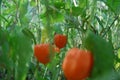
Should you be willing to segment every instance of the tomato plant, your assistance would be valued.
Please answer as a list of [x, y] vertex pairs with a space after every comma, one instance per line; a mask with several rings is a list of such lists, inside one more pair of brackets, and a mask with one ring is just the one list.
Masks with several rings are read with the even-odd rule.
[[[61, 80], [72, 79], [74, 80], [79, 78], [81, 79], [85, 78], [87, 80], [120, 80], [120, 56], [119, 58], [120, 52], [120, 23], [120, 0], [114, 0], [116, 1], [110, 0], [8, 0], [0, 0], [0, 80]], [[73, 73], [68, 72], [71, 67], [73, 67], [74, 61], [75, 61], [76, 66], [84, 66], [80, 68], [74, 68]], [[94, 60], [93, 64], [92, 69], [89, 70], [90, 64], [92, 65], [92, 61], [90, 59], [91, 54]], [[72, 59], [67, 58], [68, 53], [73, 55]], [[65, 65], [70, 67], [61, 67], [63, 63]], [[78, 73], [79, 69], [80, 71], [85, 71], [85, 73]], [[83, 63], [87, 61], [88, 67]], [[82, 76], [78, 77], [76, 73], [80, 74]], [[78, 58], [82, 56], [86, 59], [80, 58]], [[79, 62], [77, 60], [77, 59], [81, 61]], [[82, 63], [78, 65], [77, 63]], [[81, 53], [86, 54], [82, 55]], [[54, 54], [59, 53], [61, 54]], [[75, 76], [70, 75], [72, 74]]]

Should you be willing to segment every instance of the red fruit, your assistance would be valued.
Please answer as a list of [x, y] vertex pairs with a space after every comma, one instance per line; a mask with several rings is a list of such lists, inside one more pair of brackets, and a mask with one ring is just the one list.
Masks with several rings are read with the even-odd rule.
[[90, 51], [82, 50], [81, 50], [77, 48], [73, 48], [69, 50], [66, 55], [63, 62], [62, 67], [64, 74], [68, 80], [82, 80], [86, 79], [89, 75], [92, 69], [93, 65], [93, 57]]
[[51, 44], [37, 44], [36, 46], [35, 44], [34, 51], [34, 55], [38, 61], [44, 64], [46, 64], [50, 62], [50, 51], [52, 54], [53, 50], [53, 47], [49, 45]]
[[67, 37], [64, 35], [60, 34], [56, 34], [54, 37], [54, 42], [57, 47], [61, 49], [61, 48], [65, 47], [65, 46], [67, 42]]

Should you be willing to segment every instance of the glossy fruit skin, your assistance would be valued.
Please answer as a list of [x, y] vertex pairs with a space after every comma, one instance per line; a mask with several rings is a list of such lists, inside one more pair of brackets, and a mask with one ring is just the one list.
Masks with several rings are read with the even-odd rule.
[[60, 34], [56, 34], [54, 37], [54, 42], [57, 47], [61, 49], [61, 48], [65, 47], [65, 46], [67, 42], [67, 37], [64, 35]]
[[92, 69], [93, 65], [93, 57], [91, 53], [91, 52], [85, 50], [81, 50], [77, 48], [73, 48], [69, 50], [66, 55], [63, 61], [62, 67], [65, 77], [66, 75], [67, 80], [83, 80], [88, 77]]
[[35, 44], [34, 51], [34, 55], [38, 61], [44, 64], [46, 64], [50, 62], [50, 51], [52, 53], [53, 48], [54, 47], [50, 46], [50, 44], [37, 44], [36, 46]]

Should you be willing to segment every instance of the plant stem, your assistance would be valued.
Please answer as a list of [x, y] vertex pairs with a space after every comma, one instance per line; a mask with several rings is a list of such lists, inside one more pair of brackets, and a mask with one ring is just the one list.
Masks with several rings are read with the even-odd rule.
[[116, 17], [111, 24], [104, 33], [102, 37], [104, 37], [113, 25], [115, 22], [119, 17], [120, 16], [116, 16]]
[[39, 66], [39, 62], [37, 60], [37, 63], [34, 74], [33, 79], [34, 80], [34, 78], [36, 78]]
[[45, 71], [43, 76], [43, 80], [45, 78], [47, 71], [48, 70], [46, 66]]

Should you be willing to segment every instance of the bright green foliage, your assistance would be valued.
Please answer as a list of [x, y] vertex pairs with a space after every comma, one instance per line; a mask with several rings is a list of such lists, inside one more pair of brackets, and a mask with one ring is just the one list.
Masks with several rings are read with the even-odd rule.
[[11, 54], [12, 54], [13, 61], [14, 65], [15, 69], [14, 67], [15, 73], [15, 80], [25, 80], [26, 79], [26, 75], [28, 71], [29, 63], [31, 59], [32, 55], [32, 45], [31, 47], [32, 41], [31, 42], [30, 38], [27, 37], [19, 30], [15, 31], [13, 31], [10, 36], [10, 45], [12, 46], [10, 46], [12, 50]]
[[59, 24], [55, 24], [54, 31], [58, 34], [62, 34], [63, 33], [61, 28]]
[[21, 32], [23, 31], [18, 30], [19, 28], [18, 26], [18, 28], [14, 30], [8, 34], [9, 33], [5, 30], [0, 30], [0, 67], [5, 68], [6, 68], [8, 76], [7, 74], [6, 80], [7, 79], [10, 79], [11, 77], [10, 73], [11, 75], [12, 73], [14, 77], [15, 75], [14, 79], [15, 77], [15, 80], [25, 80], [27, 75], [29, 64], [30, 61], [32, 56], [32, 42], [29, 37], [27, 37]]
[[36, 40], [33, 33], [28, 29], [26, 28], [25, 27], [22, 31], [25, 35], [34, 41], [34, 44], [36, 44]]
[[108, 6], [110, 10], [112, 10], [115, 14], [119, 14], [120, 12], [120, 0], [103, 0]]
[[0, 67], [1, 65], [4, 69], [4, 67], [8, 69], [11, 69], [12, 65], [12, 62], [10, 58], [12, 56], [9, 54], [10, 48], [8, 41], [8, 32], [5, 30], [0, 29]]
[[[119, 78], [120, 74], [120, 56], [119, 58], [120, 40], [120, 0], [0, 0], [0, 80], [56, 80], [66, 80], [66, 79], [61, 68], [62, 62], [64, 58], [66, 51], [67, 51], [71, 48], [75, 47], [79, 48], [83, 48], [83, 46], [87, 49], [93, 52], [94, 60], [95, 61], [93, 70], [87, 80], [112, 80], [110, 79], [116, 80], [120, 80]], [[54, 45], [54, 37], [55, 33], [59, 34], [63, 34], [67, 36], [68, 40], [66, 45], [62, 50], [61, 48], [60, 53], [55, 55], [54, 57], [48, 65], [44, 65], [40, 63], [38, 64], [37, 60], [36, 59], [33, 55], [34, 53], [32, 47], [34, 47], [36, 43], [37, 44], [45, 43], [49, 43]], [[116, 79], [112, 79], [115, 74]], [[92, 30], [94, 32], [92, 32], [88, 30]]]
[[111, 44], [98, 35], [97, 35], [91, 31], [89, 29], [86, 33], [86, 34], [83, 45], [84, 45], [84, 47], [92, 52], [94, 56], [94, 66], [92, 72], [92, 77], [102, 76], [103, 74], [108, 72], [112, 70], [113, 69], [114, 57], [113, 48]]

